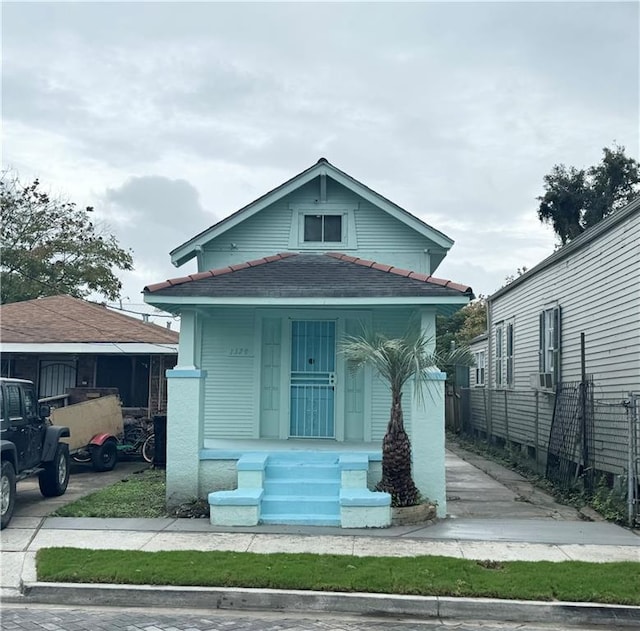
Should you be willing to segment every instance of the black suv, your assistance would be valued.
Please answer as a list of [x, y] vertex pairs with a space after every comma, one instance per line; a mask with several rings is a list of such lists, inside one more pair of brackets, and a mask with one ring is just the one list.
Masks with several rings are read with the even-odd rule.
[[48, 497], [59, 496], [65, 493], [69, 479], [69, 449], [67, 444], [60, 442], [60, 438], [70, 436], [69, 428], [49, 425], [47, 421], [50, 411], [48, 406], [39, 406], [32, 382], [18, 379], [0, 378], [0, 439], [1, 459], [0, 492], [1, 530], [5, 528], [9, 523], [13, 514], [16, 492], [16, 482], [29, 476], [38, 474], [40, 490], [43, 496]]

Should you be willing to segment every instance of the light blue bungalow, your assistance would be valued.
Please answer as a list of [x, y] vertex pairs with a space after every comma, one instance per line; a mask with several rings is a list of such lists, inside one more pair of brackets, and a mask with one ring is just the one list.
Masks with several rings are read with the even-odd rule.
[[[176, 248], [171, 254], [175, 266], [197, 257], [198, 273], [145, 287], [145, 302], [181, 315], [178, 365], [167, 373], [169, 384], [167, 443], [167, 501], [170, 506], [198, 497], [208, 497], [213, 525], [272, 523], [377, 527], [390, 525], [390, 496], [372, 491], [381, 476], [381, 442], [389, 419], [391, 399], [388, 385], [369, 369], [350, 371], [339, 351], [341, 338], [365, 328], [400, 337], [413, 319], [434, 340], [436, 314], [454, 312], [472, 298], [471, 288], [431, 276], [454, 242], [444, 235], [321, 158], [313, 166]], [[422, 494], [438, 504], [438, 515], [445, 516], [444, 373], [430, 372], [432, 386], [421, 403], [408, 386], [404, 394], [405, 424], [412, 440], [414, 480]]]

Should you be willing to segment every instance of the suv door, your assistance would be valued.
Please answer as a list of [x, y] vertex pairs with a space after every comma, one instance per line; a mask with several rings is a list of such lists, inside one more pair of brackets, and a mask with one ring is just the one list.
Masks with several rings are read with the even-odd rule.
[[4, 385], [4, 394], [6, 401], [6, 409], [8, 420], [8, 426], [6, 438], [14, 444], [16, 449], [18, 462], [18, 472], [30, 466], [29, 441], [29, 424], [23, 413], [22, 394], [22, 388], [17, 384], [8, 383]]
[[22, 384], [23, 406], [24, 417], [27, 422], [28, 445], [26, 449], [27, 453], [27, 458], [30, 467], [40, 464], [45, 433], [46, 433], [46, 423], [39, 415], [39, 406], [33, 386]]

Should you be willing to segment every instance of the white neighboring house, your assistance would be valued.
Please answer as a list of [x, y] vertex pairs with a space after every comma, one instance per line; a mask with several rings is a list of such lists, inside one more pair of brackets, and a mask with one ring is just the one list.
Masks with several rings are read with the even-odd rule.
[[623, 397], [631, 391], [640, 391], [640, 196], [633, 202], [613, 213], [508, 285], [488, 297], [489, 367], [487, 385], [492, 388], [517, 388], [532, 387], [553, 390], [558, 382], [580, 381], [581, 376], [581, 333], [585, 333], [586, 349], [586, 371], [594, 380], [598, 393]]
[[[582, 381], [581, 336], [584, 335], [585, 374], [593, 383], [593, 426], [591, 467], [610, 476], [624, 475], [628, 468], [628, 447], [634, 442], [629, 436], [629, 394], [640, 395], [640, 196], [617, 210], [487, 299], [487, 338], [472, 341], [472, 350], [480, 357], [485, 348], [487, 360], [483, 388], [478, 388], [483, 373], [478, 367], [471, 369], [470, 414], [468, 421], [471, 431], [487, 436], [492, 441], [520, 449], [534, 459], [538, 468], [544, 468], [547, 458], [558, 383], [569, 385]], [[579, 450], [580, 438], [575, 439], [575, 429], [561, 429], [561, 440], [566, 441], [569, 431]], [[569, 459], [580, 459], [579, 451], [572, 451]]]

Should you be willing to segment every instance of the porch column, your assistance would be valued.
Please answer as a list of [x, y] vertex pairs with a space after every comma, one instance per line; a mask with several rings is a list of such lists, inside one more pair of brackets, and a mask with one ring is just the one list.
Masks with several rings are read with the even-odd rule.
[[446, 373], [441, 372], [437, 369], [427, 374], [428, 383], [425, 389], [422, 403], [412, 396], [411, 434], [414, 480], [421, 494], [433, 502], [437, 502], [437, 517], [446, 517], [447, 509], [446, 500], [445, 453], [445, 428], [444, 401]]
[[166, 371], [168, 385], [167, 428], [166, 502], [168, 507], [174, 507], [183, 502], [197, 497], [199, 489], [199, 454], [202, 447], [205, 371], [200, 369], [200, 342], [199, 338], [200, 328], [195, 311], [184, 311], [181, 315], [181, 327], [179, 343], [178, 365], [174, 369]]
[[[426, 376], [428, 381], [421, 400], [415, 396], [411, 396], [411, 416], [412, 466], [414, 480], [421, 494], [437, 504], [437, 517], [445, 517], [447, 509], [446, 502], [445, 453], [445, 415], [444, 410], [446, 374], [434, 367]], [[430, 342], [430, 352], [435, 351], [436, 313], [434, 309], [423, 309], [421, 313], [421, 329]]]

